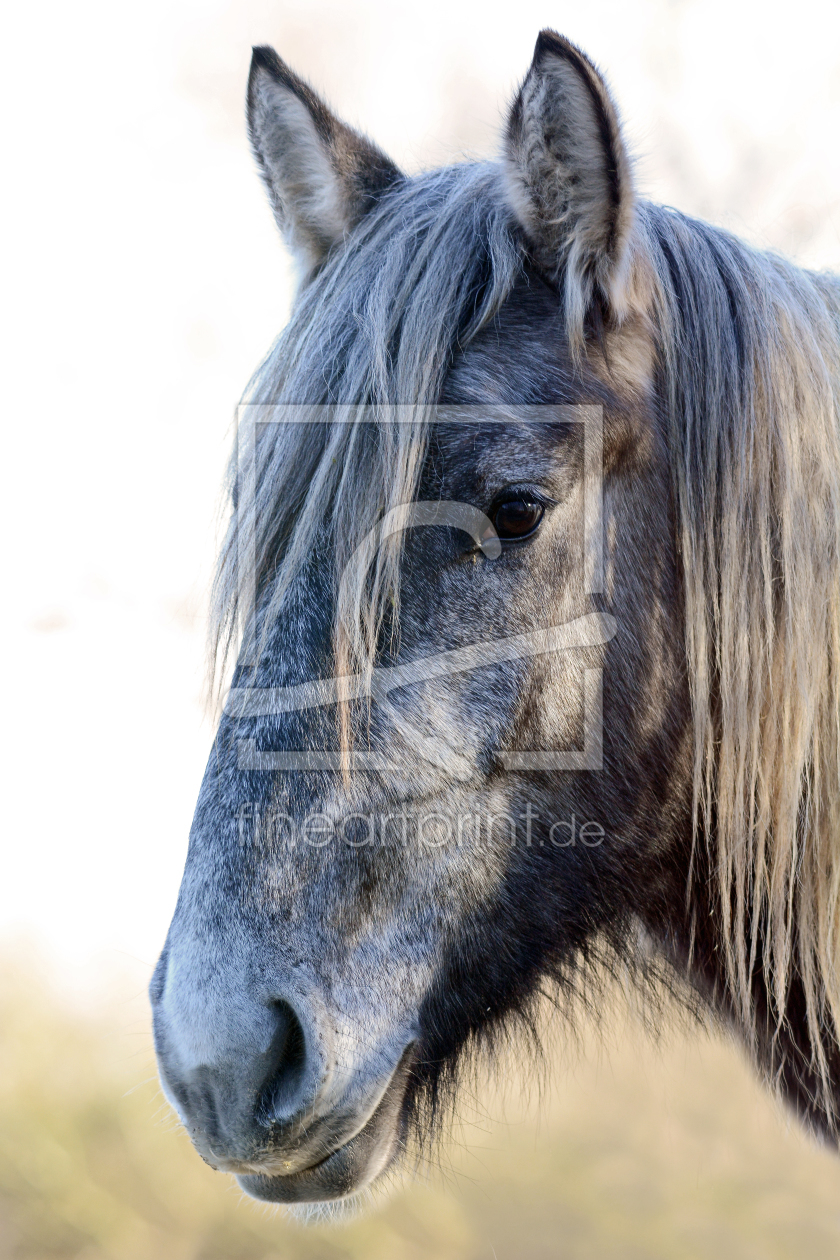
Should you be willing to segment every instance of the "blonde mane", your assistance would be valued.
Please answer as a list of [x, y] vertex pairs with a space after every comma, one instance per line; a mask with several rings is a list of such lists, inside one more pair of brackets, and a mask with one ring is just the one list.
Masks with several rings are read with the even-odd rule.
[[[783, 1032], [792, 981], [802, 984], [812, 1055], [811, 1068], [821, 1080], [829, 1117], [827, 1046], [836, 1044], [840, 1022], [837, 925], [840, 884], [840, 287], [836, 278], [804, 272], [778, 256], [756, 251], [721, 230], [648, 205], [639, 224], [656, 277], [655, 300], [685, 583], [686, 642], [694, 728], [695, 843], [708, 845], [730, 996], [737, 1016], [754, 1042]], [[759, 1027], [752, 982], [759, 966], [767, 989], [769, 1027]]]

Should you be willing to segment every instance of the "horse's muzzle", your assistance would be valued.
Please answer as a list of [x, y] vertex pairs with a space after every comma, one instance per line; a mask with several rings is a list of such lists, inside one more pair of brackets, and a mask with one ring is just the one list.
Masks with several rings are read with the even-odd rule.
[[[408, 1047], [393, 1074], [380, 1101], [368, 1118], [361, 1123], [358, 1131], [329, 1154], [309, 1167], [287, 1173], [283, 1171], [241, 1174], [237, 1179], [242, 1189], [256, 1198], [270, 1202], [291, 1204], [334, 1201], [346, 1198], [368, 1186], [388, 1168], [398, 1152], [401, 1138], [401, 1121], [407, 1083], [411, 1069], [412, 1047]], [[283, 1164], [284, 1160], [269, 1160], [268, 1165]]]
[[188, 1011], [162, 979], [163, 967], [152, 987], [156, 1046], [162, 1084], [201, 1157], [215, 1169], [236, 1175], [243, 1189], [261, 1199], [281, 1203], [322, 1202], [344, 1198], [366, 1187], [390, 1165], [400, 1146], [404, 1108], [414, 1052], [412, 1036], [377, 1044], [345, 1024], [340, 1045], [330, 1033], [338, 1018], [312, 995], [295, 1000], [240, 1001], [234, 1019], [227, 1003], [209, 1006], [200, 994]]

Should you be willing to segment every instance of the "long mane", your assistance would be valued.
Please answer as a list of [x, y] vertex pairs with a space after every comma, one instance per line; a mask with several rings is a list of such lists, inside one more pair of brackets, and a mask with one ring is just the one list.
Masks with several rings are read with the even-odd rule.
[[670, 416], [673, 470], [685, 580], [686, 640], [694, 726], [695, 842], [708, 843], [719, 908], [725, 967], [735, 1011], [754, 1040], [769, 1030], [756, 1027], [752, 976], [761, 965], [770, 1005], [771, 1037], [782, 1031], [791, 982], [802, 984], [814, 1069], [827, 1092], [826, 1042], [836, 1043], [840, 1017], [837, 959], [838, 892], [840, 885], [840, 417], [840, 287], [836, 278], [806, 272], [775, 255], [752, 249], [726, 232], [659, 207], [644, 206], [640, 220], [645, 253], [654, 270], [663, 389]]
[[[836, 279], [807, 272], [678, 212], [638, 203], [632, 253], [652, 292], [661, 400], [667, 411], [685, 595], [686, 647], [693, 709], [695, 844], [707, 845], [720, 915], [720, 937], [731, 1001], [749, 1035], [759, 1037], [753, 991], [755, 969], [762, 966], [776, 1034], [782, 1029], [792, 979], [803, 986], [814, 1068], [827, 1087], [826, 1043], [838, 1040], [840, 996], [836, 962], [840, 851], [840, 288]], [[522, 273], [522, 251], [505, 199], [498, 165], [452, 167], [398, 186], [387, 194], [297, 299], [291, 321], [250, 384], [245, 402], [336, 406], [334, 424], [275, 426], [262, 437], [254, 514], [258, 583], [280, 567], [263, 628], [271, 623], [325, 528], [331, 536], [337, 571], [383, 511], [413, 498], [425, 451], [429, 404], [435, 402], [453, 354], [496, 314]], [[381, 550], [373, 578], [350, 609], [337, 609], [337, 623], [351, 628], [345, 663], [369, 654], [387, 605], [399, 599], [399, 538]], [[246, 509], [236, 507], [235, 462], [230, 476], [235, 508], [217, 570], [212, 648], [217, 663], [235, 641], [238, 594], [235, 539]], [[397, 402], [414, 407], [414, 422], [372, 432], [359, 408]], [[565, 294], [567, 326], [574, 317], [574, 295]]]

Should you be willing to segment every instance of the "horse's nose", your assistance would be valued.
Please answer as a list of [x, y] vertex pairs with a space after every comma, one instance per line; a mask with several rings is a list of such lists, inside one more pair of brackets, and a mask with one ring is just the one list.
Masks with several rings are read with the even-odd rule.
[[155, 1038], [164, 1082], [197, 1148], [207, 1161], [219, 1167], [239, 1165], [257, 1159], [271, 1141], [299, 1127], [313, 1096], [317, 1093], [322, 1075], [307, 1048], [308, 1039], [301, 1019], [291, 1002], [277, 999], [258, 1011], [259, 1039], [240, 1025], [237, 1043], [216, 1042], [215, 1053], [191, 1054], [159, 1010], [155, 1016]]

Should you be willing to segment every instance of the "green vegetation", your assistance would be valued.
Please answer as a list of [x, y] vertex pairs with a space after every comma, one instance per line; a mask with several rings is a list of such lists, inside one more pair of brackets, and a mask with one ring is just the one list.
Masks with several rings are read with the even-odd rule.
[[9, 962], [0, 990], [0, 1260], [261, 1260], [279, 1256], [295, 1260], [615, 1260], [840, 1257], [840, 1159], [806, 1140], [753, 1081], [737, 1050], [719, 1041], [677, 1032], [656, 1046], [629, 1020], [612, 1048], [585, 1031], [578, 1047], [557, 1054], [549, 1086], [523, 1085], [513, 1052], [504, 1068], [513, 1080], [504, 1093], [484, 1085], [471, 1122], [459, 1125], [436, 1168], [418, 1181], [404, 1183], [350, 1225], [304, 1227], [243, 1198], [233, 1181], [203, 1166], [174, 1122], [157, 1088], [143, 995], [116, 989], [95, 1014], [71, 1008], [32, 975]]

